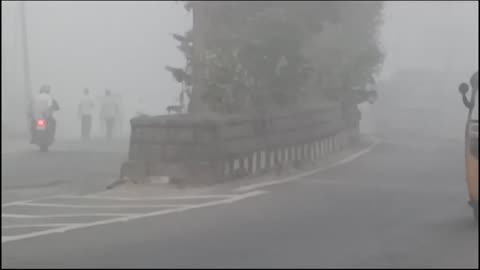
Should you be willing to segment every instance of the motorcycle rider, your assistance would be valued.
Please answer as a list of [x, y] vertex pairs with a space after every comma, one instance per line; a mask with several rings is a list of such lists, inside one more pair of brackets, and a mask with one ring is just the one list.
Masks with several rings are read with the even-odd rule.
[[53, 136], [55, 135], [56, 125], [56, 121], [53, 117], [53, 112], [59, 110], [59, 106], [57, 101], [50, 95], [51, 89], [49, 85], [43, 85], [40, 90], [38, 95], [33, 99], [32, 108], [31, 131], [31, 143], [35, 142], [34, 141], [34, 133], [36, 126], [36, 121], [40, 119], [46, 119], [48, 124], [46, 129], [50, 128]]

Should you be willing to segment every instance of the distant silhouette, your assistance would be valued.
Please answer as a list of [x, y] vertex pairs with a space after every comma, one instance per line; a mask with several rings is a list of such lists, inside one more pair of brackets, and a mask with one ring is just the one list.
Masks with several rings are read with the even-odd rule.
[[107, 139], [111, 139], [113, 136], [113, 130], [114, 124], [116, 119], [118, 119], [119, 112], [119, 108], [117, 100], [114, 99], [111, 94], [110, 90], [106, 89], [104, 98], [102, 102], [101, 112], [101, 120], [106, 122], [105, 123], [106, 131], [106, 135]]
[[84, 95], [81, 99], [78, 106], [78, 114], [81, 120], [81, 135], [82, 139], [89, 139], [90, 137], [92, 123], [92, 119], [93, 113], [95, 106], [95, 99], [90, 95], [89, 90], [90, 89], [86, 88], [84, 90]]

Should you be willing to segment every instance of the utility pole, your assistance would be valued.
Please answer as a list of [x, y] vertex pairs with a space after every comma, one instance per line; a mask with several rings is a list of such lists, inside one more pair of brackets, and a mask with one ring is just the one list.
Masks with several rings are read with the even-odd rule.
[[4, 14], [6, 7], [4, 7], [2, 2], [2, 13], [1, 36], [1, 51], [2, 55], [1, 62], [1, 72], [2, 76], [1, 85], [2, 110], [1, 129], [2, 127], [2, 147], [5, 137], [7, 133], [6, 127], [6, 123], [4, 123], [3, 114], [4, 116], [5, 108], [5, 102], [7, 98], [6, 95], [7, 87], [6, 80], [7, 82], [6, 63], [5, 57], [6, 55], [5, 49], [6, 45], [5, 46], [6, 40], [6, 32], [4, 20]]
[[446, 19], [448, 26], [445, 33], [445, 37], [449, 37], [447, 43], [445, 54], [443, 71], [444, 75], [443, 89], [440, 90], [441, 100], [441, 104], [443, 112], [441, 127], [441, 134], [448, 134], [451, 124], [451, 117], [449, 117], [452, 113], [451, 106], [448, 101], [450, 96], [449, 92], [456, 92], [456, 88], [452, 88], [452, 78], [454, 78], [455, 70], [453, 65], [454, 61], [454, 43], [456, 40], [456, 32], [453, 26], [456, 22], [454, 3], [453, 1], [447, 1], [445, 4], [448, 12], [448, 16]]
[[30, 135], [30, 114], [32, 107], [32, 91], [30, 73], [29, 55], [28, 44], [27, 25], [25, 7], [25, 1], [20, 1], [19, 5], [21, 32], [22, 47], [23, 57], [24, 82], [25, 98], [26, 103], [27, 131]]

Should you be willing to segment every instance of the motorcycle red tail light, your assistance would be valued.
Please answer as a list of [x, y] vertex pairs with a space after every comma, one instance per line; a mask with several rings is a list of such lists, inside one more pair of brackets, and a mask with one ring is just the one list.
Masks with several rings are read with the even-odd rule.
[[40, 119], [38, 120], [37, 121], [37, 126], [40, 127], [45, 127], [45, 120], [41, 119]]

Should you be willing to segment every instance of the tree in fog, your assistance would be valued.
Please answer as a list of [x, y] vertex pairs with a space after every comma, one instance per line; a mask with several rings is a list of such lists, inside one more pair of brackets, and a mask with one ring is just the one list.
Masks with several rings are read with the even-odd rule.
[[382, 18], [383, 2], [338, 2], [339, 12], [339, 19], [337, 23], [325, 23], [322, 32], [312, 37], [311, 41], [305, 49], [305, 54], [307, 54], [314, 64], [317, 75], [317, 84], [314, 86], [320, 88], [322, 93], [331, 98], [337, 99], [349, 93], [343, 93], [353, 88], [364, 89], [369, 83], [373, 83], [375, 75], [379, 74], [384, 58], [383, 53], [379, 44], [379, 31], [382, 24]]
[[313, 97], [324, 98], [338, 98], [337, 92], [354, 87], [364, 87], [378, 70], [383, 58], [377, 43], [377, 28], [380, 23], [381, 2], [356, 3], [352, 2], [330, 2], [185, 2], [186, 8], [199, 12], [198, 7], [203, 5], [203, 11], [209, 14], [193, 14], [205, 16], [201, 26], [201, 36], [196, 40], [192, 32], [174, 36], [181, 44], [179, 48], [188, 60], [185, 68], [168, 68], [179, 82], [184, 83], [189, 94], [194, 81], [191, 71], [194, 57], [194, 47], [201, 37], [202, 49], [195, 61], [200, 80], [194, 83], [204, 83], [204, 90], [201, 97], [212, 112], [233, 113], [255, 111], [269, 111], [302, 105]]

